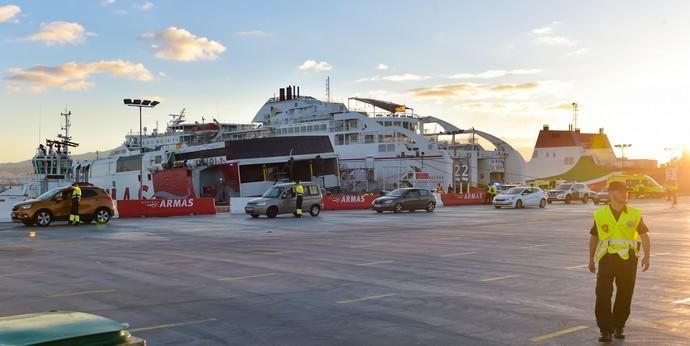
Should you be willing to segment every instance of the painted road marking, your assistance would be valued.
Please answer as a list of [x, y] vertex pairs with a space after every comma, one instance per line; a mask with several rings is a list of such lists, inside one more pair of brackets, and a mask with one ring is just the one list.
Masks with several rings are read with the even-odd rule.
[[339, 301], [335, 303], [339, 304], [346, 304], [365, 301], [369, 300], [380, 299], [388, 297], [398, 295], [394, 293], [389, 293], [391, 294], [386, 294], [370, 296], [363, 297], [349, 300]]
[[370, 262], [366, 263], [354, 264], [357, 266], [368, 266], [380, 264], [391, 263], [395, 261], [387, 260], [389, 261], [382, 261]]
[[690, 303], [690, 298], [686, 298], [686, 299], [679, 300], [672, 302], [675, 304], [686, 304]]
[[139, 264], [144, 265], [165, 265], [176, 264], [189, 263], [194, 261], [192, 260], [173, 260], [175, 261], [156, 262], [142, 262]]
[[507, 276], [503, 276], [487, 278], [480, 280], [482, 282], [487, 282], [501, 280], [515, 278], [519, 277], [521, 275], [505, 275]]
[[535, 342], [540, 342], [558, 337], [568, 334], [569, 334], [589, 328], [588, 326], [580, 325], [581, 326], [577, 326], [565, 329], [559, 331], [544, 335], [532, 338], [530, 341]]
[[0, 278], [9, 277], [21, 276], [25, 276], [38, 275], [45, 274], [45, 272], [18, 272], [20, 273], [16, 273], [6, 274], [0, 275]]
[[663, 252], [661, 253], [651, 254], [650, 257], [661, 256], [667, 255], [671, 255], [671, 253], [669, 252]]
[[277, 275], [276, 273], [267, 273], [265, 274], [251, 275], [247, 276], [235, 277], [230, 277], [218, 279], [221, 281], [237, 281], [245, 279], [266, 277]]
[[176, 323], [166, 324], [146, 327], [131, 329], [128, 330], [133, 333], [154, 330], [182, 326], [202, 323], [214, 321], [216, 321], [215, 317], [209, 319], [192, 321]]
[[78, 292], [66, 293], [50, 295], [47, 297], [52, 298], [69, 297], [83, 295], [87, 295], [105, 293], [111, 293], [117, 291], [114, 289], [101, 289], [103, 290], [82, 291]]
[[566, 269], [575, 269], [588, 267], [588, 264], [582, 264], [584, 265], [580, 265], [574, 266], [566, 267]]
[[475, 254], [478, 252], [460, 252], [462, 253], [457, 253], [442, 255], [439, 257], [451, 257], [462, 256]]

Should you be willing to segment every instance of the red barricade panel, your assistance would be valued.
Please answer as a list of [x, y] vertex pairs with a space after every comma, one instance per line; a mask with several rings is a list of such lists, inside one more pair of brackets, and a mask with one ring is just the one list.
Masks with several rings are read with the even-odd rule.
[[123, 218], [140, 217], [153, 217], [174, 216], [193, 215], [191, 214], [203, 215], [216, 214], [215, 201], [213, 198], [185, 198], [183, 199], [160, 199], [138, 200], [123, 200], [117, 201], [117, 206], [119, 217]]
[[371, 195], [324, 195], [323, 198], [324, 206], [324, 210], [343, 210], [366, 209], [370, 209], [372, 203], [377, 196]]
[[483, 204], [485, 200], [486, 196], [486, 192], [480, 191], [482, 192], [474, 192], [459, 194], [441, 194], [441, 199], [445, 206], [466, 205], [479, 204]]

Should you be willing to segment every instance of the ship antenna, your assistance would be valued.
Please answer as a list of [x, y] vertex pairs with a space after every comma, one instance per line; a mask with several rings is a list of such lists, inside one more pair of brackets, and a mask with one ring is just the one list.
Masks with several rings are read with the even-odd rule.
[[325, 84], [325, 90], [327, 101], [328, 102], [330, 103], [330, 77], [329, 75], [326, 79]]
[[[64, 131], [64, 135], [60, 135], [57, 137], [62, 137], [63, 143], [66, 143], [71, 141], [71, 137], [69, 135], [69, 130], [71, 126], [71, 111], [66, 110], [65, 108], [65, 113], [61, 113], [61, 117], [62, 115], [65, 119], [64, 120], [64, 126], [60, 128]], [[66, 145], [64, 147], [66, 152], [64, 153], [68, 155], [69, 155], [69, 147], [70, 146]]]
[[573, 130], [575, 130], [579, 127], [577, 127], [578, 113], [578, 104], [574, 102], [571, 103], [573, 114], [572, 118], [573, 126]]

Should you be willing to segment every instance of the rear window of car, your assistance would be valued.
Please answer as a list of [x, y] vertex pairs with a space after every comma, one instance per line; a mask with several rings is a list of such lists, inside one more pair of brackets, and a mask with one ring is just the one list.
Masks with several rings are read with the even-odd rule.
[[414, 198], [419, 197], [420, 193], [418, 190], [410, 190], [406, 195], [406, 197], [410, 198]]
[[92, 189], [86, 189], [82, 190], [82, 198], [90, 198], [95, 197], [99, 194], [94, 190]]

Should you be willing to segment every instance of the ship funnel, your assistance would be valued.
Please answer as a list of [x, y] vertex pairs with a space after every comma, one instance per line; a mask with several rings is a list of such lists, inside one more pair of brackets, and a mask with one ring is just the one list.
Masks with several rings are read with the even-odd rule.
[[292, 87], [290, 86], [288, 86], [286, 91], [287, 91], [286, 100], [291, 100], [292, 98]]
[[279, 101], [284, 101], [285, 99], [285, 90], [284, 88], [280, 88], [279, 91]]
[[301, 96], [300, 95], [300, 88], [301, 87], [297, 86], [297, 97]]

